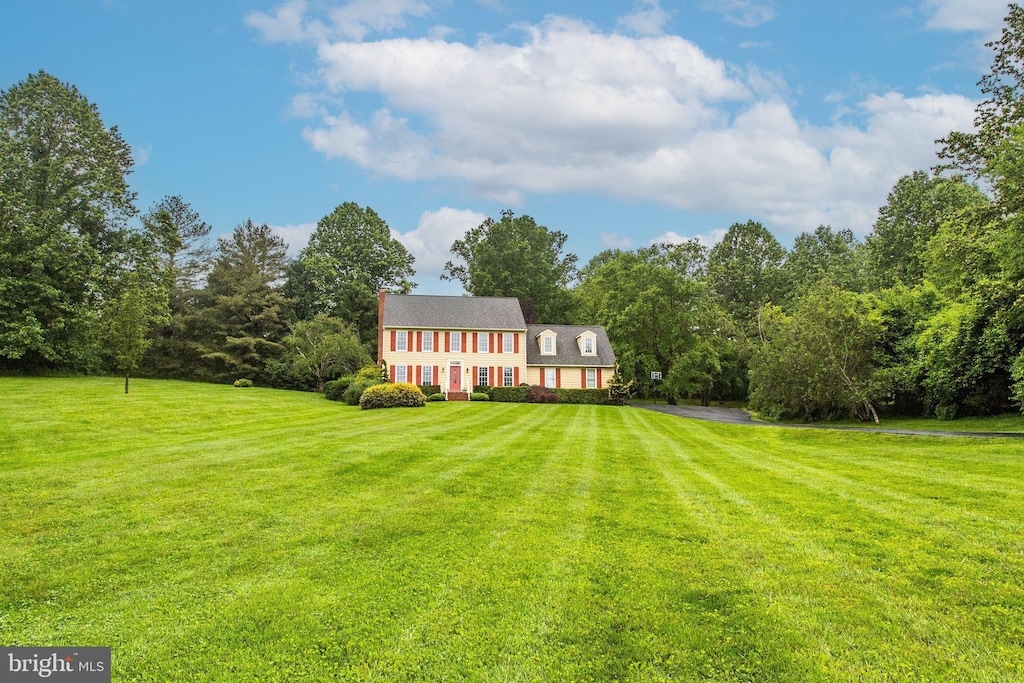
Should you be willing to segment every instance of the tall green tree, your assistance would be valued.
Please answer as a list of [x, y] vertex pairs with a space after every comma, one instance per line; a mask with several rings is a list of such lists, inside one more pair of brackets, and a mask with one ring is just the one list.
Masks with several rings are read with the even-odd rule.
[[[345, 202], [319, 221], [307, 245], [298, 256], [302, 266], [291, 269], [292, 277], [302, 277], [291, 284], [290, 293], [300, 301], [313, 300], [315, 307], [314, 314], [321, 313], [355, 323], [364, 342], [376, 340], [378, 292], [407, 293], [416, 285], [408, 279], [414, 275], [413, 264], [414, 258], [402, 244], [392, 236], [388, 224], [370, 207], [361, 208], [354, 202]], [[305, 287], [312, 288], [311, 296], [300, 291]]]
[[889, 195], [886, 204], [881, 207], [873, 231], [866, 240], [870, 273], [877, 287], [882, 288], [902, 284], [912, 288], [924, 278], [925, 256], [930, 240], [937, 234], [942, 223], [964, 210], [986, 206], [988, 200], [978, 188], [969, 184], [961, 177], [932, 176], [922, 170], [899, 179]]
[[0, 93], [0, 357], [26, 364], [80, 367], [90, 362], [100, 306], [116, 277], [124, 247], [126, 219], [134, 214], [133, 197], [126, 180], [132, 165], [130, 150], [115, 127], [105, 127], [97, 108], [74, 87], [42, 71]]
[[358, 332], [352, 325], [341, 320], [321, 314], [310, 320], [298, 321], [291, 326], [290, 333], [282, 340], [286, 350], [282, 360], [295, 375], [311, 377], [315, 382], [317, 392], [323, 393], [326, 382], [342, 375], [353, 374], [361, 368], [373, 362], [369, 354], [359, 340]]
[[488, 218], [479, 226], [468, 231], [463, 238], [454, 242], [450, 250], [459, 260], [446, 262], [442, 279], [457, 281], [473, 296], [498, 296], [518, 298], [528, 323], [539, 322], [556, 324], [569, 322], [571, 299], [568, 288], [577, 278], [577, 255], [562, 253], [567, 237], [563, 232], [550, 230], [527, 215], [518, 216], [506, 209], [498, 221]]
[[268, 362], [278, 359], [284, 350], [282, 341], [288, 330], [282, 314], [287, 302], [281, 291], [286, 261], [286, 244], [265, 225], [257, 225], [249, 220], [235, 228], [231, 236], [219, 238], [217, 254], [203, 296], [201, 339], [200, 347], [208, 378], [221, 381], [243, 378], [265, 381]]
[[787, 295], [783, 267], [787, 253], [774, 236], [760, 223], [754, 221], [732, 224], [721, 241], [710, 250], [707, 266], [707, 280], [720, 305], [740, 324], [751, 330], [759, 310], [765, 303], [782, 301]]
[[820, 282], [828, 281], [845, 290], [860, 291], [865, 287], [864, 279], [865, 255], [862, 245], [849, 229], [834, 230], [829, 226], [821, 225], [812, 233], [805, 232], [796, 237], [784, 266], [784, 280], [789, 288], [791, 297], [798, 297]]

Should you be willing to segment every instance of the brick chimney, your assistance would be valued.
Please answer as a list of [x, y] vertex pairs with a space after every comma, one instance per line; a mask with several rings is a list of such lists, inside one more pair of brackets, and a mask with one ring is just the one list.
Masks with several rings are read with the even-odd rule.
[[386, 293], [385, 290], [381, 289], [378, 294], [378, 347], [377, 362], [378, 366], [382, 362], [383, 356], [384, 330], [384, 309]]

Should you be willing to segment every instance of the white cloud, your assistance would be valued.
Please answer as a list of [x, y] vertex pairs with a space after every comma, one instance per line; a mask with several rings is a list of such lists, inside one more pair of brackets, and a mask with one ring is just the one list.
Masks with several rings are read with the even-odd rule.
[[653, 36], [661, 34], [664, 26], [670, 18], [670, 14], [660, 7], [659, 0], [639, 0], [637, 9], [633, 12], [619, 18], [617, 23], [619, 27], [636, 34]]
[[682, 244], [693, 241], [697, 241], [703, 246], [707, 248], [711, 248], [723, 239], [727, 231], [724, 227], [720, 229], [715, 229], [707, 233], [703, 233], [691, 236], [684, 236], [679, 234], [674, 231], [668, 231], [650, 241], [650, 245], [659, 244]]
[[[792, 234], [826, 223], [864, 233], [870, 229], [877, 208], [899, 176], [936, 163], [934, 139], [972, 126], [974, 103], [964, 97], [931, 93], [912, 97], [887, 92], [843, 105], [863, 123], [816, 126], [797, 119], [782, 97], [790, 96], [783, 77], [751, 67], [739, 69], [705, 55], [696, 45], [677, 36], [638, 37], [602, 33], [590, 25], [560, 17], [549, 17], [539, 25], [525, 27], [525, 39], [517, 44], [484, 39], [474, 45], [439, 40], [395, 38], [371, 42], [327, 41], [317, 44], [323, 95], [317, 101], [333, 111], [321, 115], [302, 133], [311, 145], [327, 157], [348, 160], [376, 175], [410, 180], [449, 179], [464, 182], [477, 194], [515, 206], [528, 194], [595, 193], [636, 201], [651, 201], [696, 211], [746, 213]], [[339, 97], [352, 91], [377, 94], [385, 104], [370, 115], [343, 109]]]
[[961, 32], [966, 31], [997, 35], [1002, 27], [1004, 19], [1008, 13], [1008, 0], [925, 0], [922, 7], [928, 16], [926, 27], [930, 29]]
[[418, 276], [439, 276], [443, 271], [445, 263], [454, 258], [450, 250], [453, 242], [464, 237], [467, 231], [477, 227], [488, 217], [484, 214], [468, 210], [443, 207], [435, 211], [429, 211], [422, 214], [416, 229], [404, 233], [400, 233], [392, 229], [392, 236], [403, 244], [415, 258], [414, 267]]
[[599, 242], [602, 247], [617, 249], [629, 249], [633, 244], [633, 240], [628, 237], [619, 235], [615, 233], [599, 232], [598, 235]]
[[289, 256], [295, 256], [300, 251], [307, 246], [310, 236], [317, 226], [317, 222], [292, 225], [280, 226], [271, 225], [270, 228], [273, 233], [281, 237], [287, 245], [287, 252]]
[[421, 17], [430, 13], [430, 6], [423, 0], [354, 0], [328, 10], [325, 20], [307, 17], [308, 3], [304, 0], [288, 0], [273, 10], [271, 14], [252, 10], [246, 17], [245, 24], [261, 33], [263, 39], [269, 42], [295, 42], [307, 40], [320, 41], [337, 38], [359, 40], [374, 32], [388, 32], [406, 27], [406, 16]]
[[138, 168], [146, 164], [152, 153], [152, 144], [141, 144], [143, 145], [132, 146], [131, 150], [134, 167]]
[[752, 28], [771, 21], [775, 16], [774, 2], [770, 0], [759, 1], [755, 0], [703, 0], [702, 9], [706, 11], [713, 11], [719, 13], [728, 22], [747, 28]]

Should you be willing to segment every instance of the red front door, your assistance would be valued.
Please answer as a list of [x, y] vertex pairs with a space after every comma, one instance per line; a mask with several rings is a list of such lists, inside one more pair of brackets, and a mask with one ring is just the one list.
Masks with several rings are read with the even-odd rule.
[[461, 391], [461, 366], [453, 365], [450, 368], [450, 372], [449, 391]]

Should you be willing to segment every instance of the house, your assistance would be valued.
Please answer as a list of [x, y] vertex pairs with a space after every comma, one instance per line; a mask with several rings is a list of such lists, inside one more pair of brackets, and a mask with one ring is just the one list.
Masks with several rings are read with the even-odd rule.
[[378, 363], [386, 362], [391, 381], [438, 386], [452, 399], [464, 399], [474, 386], [515, 386], [527, 384], [559, 388], [606, 388], [614, 371], [615, 357], [604, 328], [596, 326], [526, 324], [518, 299], [508, 297], [472, 297], [392, 294], [380, 291], [378, 311]]

